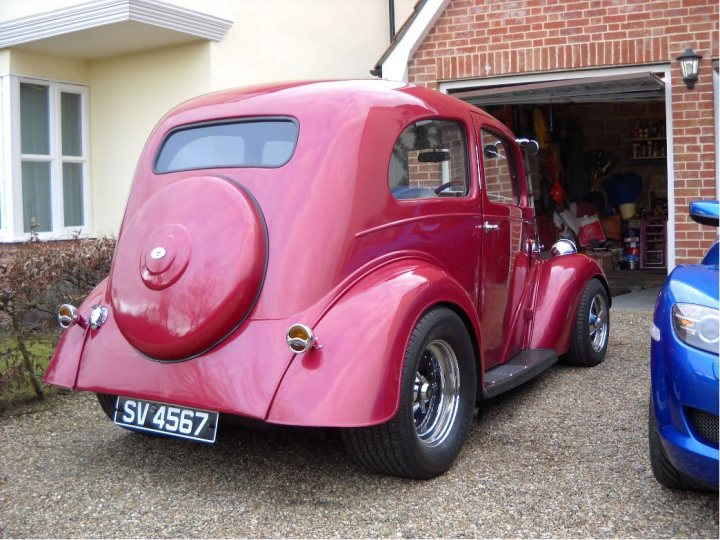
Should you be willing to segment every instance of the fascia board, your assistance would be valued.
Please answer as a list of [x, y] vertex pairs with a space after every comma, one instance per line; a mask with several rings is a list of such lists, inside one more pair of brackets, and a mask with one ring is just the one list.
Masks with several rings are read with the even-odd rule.
[[427, 0], [407, 30], [394, 46], [382, 64], [382, 79], [393, 80], [407, 82], [408, 78], [408, 64], [412, 56], [428, 34], [437, 20], [451, 1], [449, 0]]

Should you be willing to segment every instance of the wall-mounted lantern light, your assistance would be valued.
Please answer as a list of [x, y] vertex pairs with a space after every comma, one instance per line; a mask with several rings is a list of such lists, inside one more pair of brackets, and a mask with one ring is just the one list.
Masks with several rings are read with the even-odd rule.
[[676, 59], [679, 61], [682, 73], [683, 80], [689, 89], [693, 89], [698, 77], [699, 63], [702, 56], [693, 52], [692, 48], [688, 48]]

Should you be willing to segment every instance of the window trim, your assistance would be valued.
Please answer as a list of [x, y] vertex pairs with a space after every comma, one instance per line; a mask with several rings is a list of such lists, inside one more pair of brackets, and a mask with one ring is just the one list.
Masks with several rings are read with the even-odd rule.
[[19, 117], [19, 108], [13, 110], [12, 103], [12, 78], [8, 75], [0, 77], [0, 133], [2, 144], [0, 151], [2, 169], [0, 175], [3, 180], [0, 195], [0, 239], [4, 239], [9, 236], [9, 224], [13, 222], [15, 213], [13, 194], [13, 158], [15, 147], [19, 145], [19, 141], [13, 137], [13, 127], [16, 123], [15, 116]]
[[[487, 124], [482, 124], [479, 129], [480, 138], [478, 148], [479, 170], [479, 180], [482, 184], [480, 187], [485, 199], [492, 204], [500, 204], [521, 207], [523, 206], [523, 190], [522, 186], [523, 182], [519, 175], [518, 168], [517, 157], [514, 151], [514, 142], [504, 134], [496, 130], [491, 126]], [[500, 141], [506, 149], [508, 168], [513, 186], [513, 193], [515, 200], [511, 203], [491, 199], [488, 195], [487, 188], [487, 181], [485, 175], [485, 160], [484, 151], [483, 132], [489, 133]]]
[[[254, 116], [240, 117], [218, 120], [212, 120], [180, 125], [171, 129], [164, 135], [161, 143], [153, 159], [152, 172], [156, 175], [160, 175], [199, 170], [231, 168], [246, 169], [250, 168], [267, 169], [276, 169], [284, 166], [291, 161], [297, 149], [300, 137], [300, 127], [298, 119], [291, 116], [276, 115], [272, 116]], [[286, 161], [280, 165], [272, 166], [225, 165], [183, 169], [175, 169], [170, 171], [158, 170], [158, 161], [167, 143], [172, 136], [177, 133], [198, 128], [209, 127], [232, 124], [251, 123], [256, 123], [258, 122], [290, 122], [295, 125], [297, 134], [295, 140], [293, 150]]]
[[[2, 133], [6, 140], [3, 150], [6, 158], [4, 177], [8, 179], [4, 186], [0, 222], [0, 242], [10, 242], [27, 241], [33, 234], [24, 231], [24, 217], [22, 183], [22, 161], [50, 161], [51, 230], [36, 233], [39, 240], [57, 240], [91, 236], [92, 215], [91, 211], [89, 117], [89, 87], [85, 85], [27, 77], [11, 75], [2, 78]], [[48, 155], [21, 154], [20, 84], [34, 84], [48, 87], [49, 105], [49, 120], [48, 124], [50, 143]], [[83, 176], [83, 226], [64, 226], [64, 205], [62, 173], [63, 163], [81, 163]], [[61, 96], [62, 92], [80, 94], [81, 125], [81, 156], [62, 156]]]

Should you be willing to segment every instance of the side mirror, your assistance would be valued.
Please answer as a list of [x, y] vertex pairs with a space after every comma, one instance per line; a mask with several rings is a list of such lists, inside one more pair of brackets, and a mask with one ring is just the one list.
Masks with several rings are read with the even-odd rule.
[[575, 245], [571, 240], [565, 239], [561, 239], [554, 243], [551, 249], [551, 256], [555, 257], [560, 256], [568, 255], [577, 253], [577, 249]]
[[483, 153], [486, 158], [494, 158], [499, 157], [499, 153], [496, 145], [494, 144], [488, 144], [483, 147]]
[[536, 155], [539, 151], [539, 145], [536, 140], [526, 139], [516, 139], [516, 143], [529, 155], [532, 156]]
[[720, 201], [694, 201], [689, 204], [689, 214], [692, 220], [700, 224], [718, 227], [720, 214]]

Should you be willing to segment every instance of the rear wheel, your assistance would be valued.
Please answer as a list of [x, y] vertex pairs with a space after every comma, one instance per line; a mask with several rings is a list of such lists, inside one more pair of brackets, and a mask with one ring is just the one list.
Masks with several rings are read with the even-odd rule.
[[116, 396], [106, 394], [98, 393], [96, 395], [99, 403], [103, 411], [108, 417], [110, 420], [114, 420], [115, 404], [116, 400]]
[[342, 432], [344, 444], [352, 458], [360, 465], [377, 472], [420, 479], [432, 478], [448, 470], [458, 455], [468, 435], [474, 408], [476, 385], [475, 359], [472, 345], [464, 324], [454, 312], [445, 308], [437, 308], [426, 313], [417, 324], [410, 337], [402, 371], [399, 408], [395, 416], [385, 424], [365, 428], [349, 429]]
[[564, 359], [569, 363], [576, 366], [589, 367], [596, 366], [602, 362], [606, 354], [609, 338], [610, 324], [609, 301], [606, 289], [598, 279], [591, 279], [586, 286], [582, 293], [575, 318], [570, 349]]

